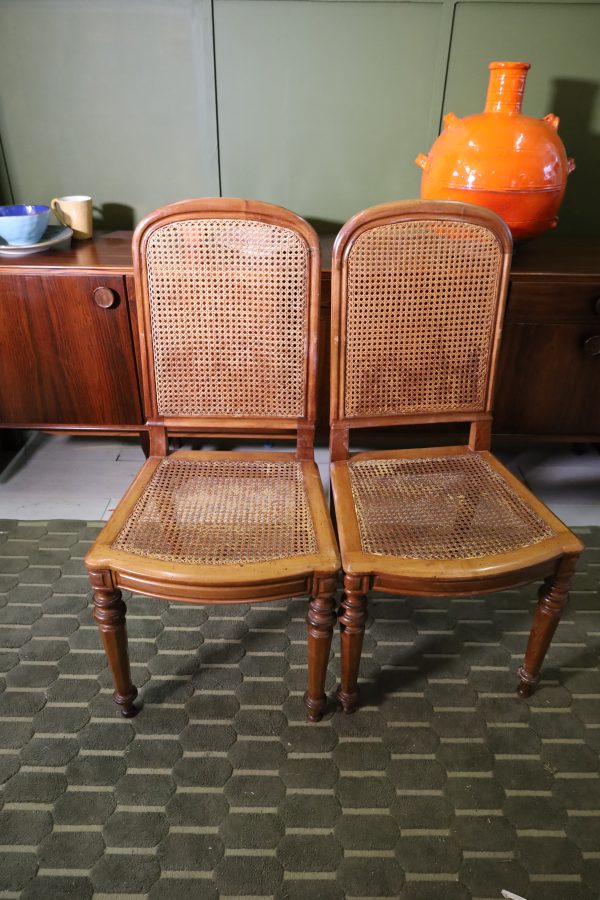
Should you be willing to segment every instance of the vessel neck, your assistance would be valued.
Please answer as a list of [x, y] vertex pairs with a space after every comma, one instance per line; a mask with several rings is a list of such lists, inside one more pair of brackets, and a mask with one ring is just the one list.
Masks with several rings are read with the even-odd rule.
[[489, 67], [490, 75], [485, 108], [484, 112], [512, 115], [521, 113], [522, 103], [526, 80], [530, 64], [521, 62], [492, 62]]

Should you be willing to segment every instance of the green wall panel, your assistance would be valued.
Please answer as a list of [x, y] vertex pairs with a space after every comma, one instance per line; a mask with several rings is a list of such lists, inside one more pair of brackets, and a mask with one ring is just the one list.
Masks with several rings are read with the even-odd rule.
[[417, 195], [420, 175], [413, 158], [430, 143], [432, 119], [439, 116], [439, 88], [434, 75], [440, 46], [444, 6], [433, 3], [318, 2], [270, 0], [215, 0], [215, 46], [222, 186], [223, 194], [247, 196], [283, 204], [312, 219], [339, 222], [364, 207], [396, 198]]
[[288, 205], [328, 229], [369, 204], [418, 195], [420, 174], [413, 161], [416, 153], [430, 149], [444, 108], [462, 115], [483, 109], [489, 60], [519, 58], [532, 62], [524, 110], [539, 117], [552, 110], [561, 117], [560, 133], [577, 164], [561, 214], [560, 230], [600, 233], [600, 179], [597, 174], [600, 151], [600, 2], [540, 2], [425, 0], [155, 0], [0, 0], [0, 198], [41, 201], [66, 193], [91, 193], [107, 227], [129, 226], [156, 205], [195, 195], [245, 195]]
[[487, 86], [489, 62], [496, 59], [512, 59], [530, 62], [532, 67], [528, 75], [523, 112], [540, 117], [551, 111], [561, 117], [559, 132], [570, 155], [576, 158], [577, 169], [569, 178], [566, 196], [561, 210], [559, 227], [563, 232], [600, 233], [600, 179], [598, 172], [600, 161], [600, 3], [532, 3], [470, 2], [458, 4], [456, 10], [444, 107], [461, 115], [483, 110]]
[[127, 225], [160, 204], [194, 195], [219, 193], [210, 0], [0, 0], [0, 128], [15, 201], [46, 202], [54, 196], [75, 193], [90, 193], [109, 227]]

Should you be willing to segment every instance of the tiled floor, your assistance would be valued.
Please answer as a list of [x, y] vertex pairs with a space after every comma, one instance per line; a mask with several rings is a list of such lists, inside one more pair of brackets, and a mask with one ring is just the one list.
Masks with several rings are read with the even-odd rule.
[[[143, 462], [144, 458], [137, 439], [120, 440], [108, 438], [53, 436], [38, 433], [0, 475], [0, 517], [24, 520], [69, 519], [106, 520]], [[576, 454], [570, 446], [562, 444], [499, 451], [498, 455], [562, 519], [572, 526], [600, 525], [600, 455], [592, 446], [584, 446], [581, 454]], [[327, 449], [319, 446], [316, 455], [324, 483], [328, 489]]]

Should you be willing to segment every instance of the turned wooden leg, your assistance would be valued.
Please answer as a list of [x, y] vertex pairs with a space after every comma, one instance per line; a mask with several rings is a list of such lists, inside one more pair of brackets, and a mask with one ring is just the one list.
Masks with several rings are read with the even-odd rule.
[[131, 680], [126, 627], [126, 606], [122, 599], [121, 591], [113, 587], [109, 572], [90, 572], [90, 578], [93, 588], [94, 618], [98, 626], [113, 677], [115, 688], [113, 699], [121, 708], [121, 712], [124, 717], [134, 717], [139, 711], [134, 702], [138, 692]]
[[341, 682], [336, 693], [345, 713], [353, 712], [357, 708], [359, 694], [358, 683], [358, 675], [367, 614], [367, 605], [366, 592], [368, 587], [363, 578], [356, 576], [344, 575], [344, 592], [339, 619], [341, 635]]
[[568, 601], [570, 582], [575, 566], [576, 559], [566, 558], [560, 564], [556, 574], [546, 579], [538, 592], [538, 601], [528, 642], [524, 663], [517, 671], [520, 681], [517, 691], [523, 697], [529, 697], [540, 680], [540, 670], [547, 651], [564, 609]]
[[315, 722], [320, 720], [325, 710], [327, 701], [324, 689], [334, 627], [336, 620], [335, 602], [336, 584], [336, 577], [320, 578], [316, 577], [315, 581], [314, 594], [310, 601], [306, 619], [308, 630], [308, 689], [304, 696], [308, 719]]

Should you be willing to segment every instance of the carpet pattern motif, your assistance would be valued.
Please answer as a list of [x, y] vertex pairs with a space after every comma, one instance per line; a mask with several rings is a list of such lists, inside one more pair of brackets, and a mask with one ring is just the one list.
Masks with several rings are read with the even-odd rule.
[[[302, 704], [305, 679], [305, 599], [251, 606], [196, 607], [137, 597], [127, 601], [132, 670], [144, 707], [135, 720], [122, 720], [111, 699], [111, 682], [92, 617], [83, 557], [99, 529], [97, 523], [0, 521], [0, 899], [111, 898], [170, 900], [261, 897], [295, 900], [393, 897], [402, 900], [468, 900], [498, 898], [503, 888], [531, 900], [591, 900], [600, 896], [600, 602], [600, 529], [577, 529], [587, 546], [568, 608], [551, 649], [540, 688], [528, 702], [517, 698], [515, 672], [525, 648], [535, 597], [534, 586], [477, 599], [372, 599], [362, 670], [362, 708], [346, 717], [332, 703], [323, 723], [306, 725]], [[336, 638], [327, 689], [334, 689], [339, 646]]]

